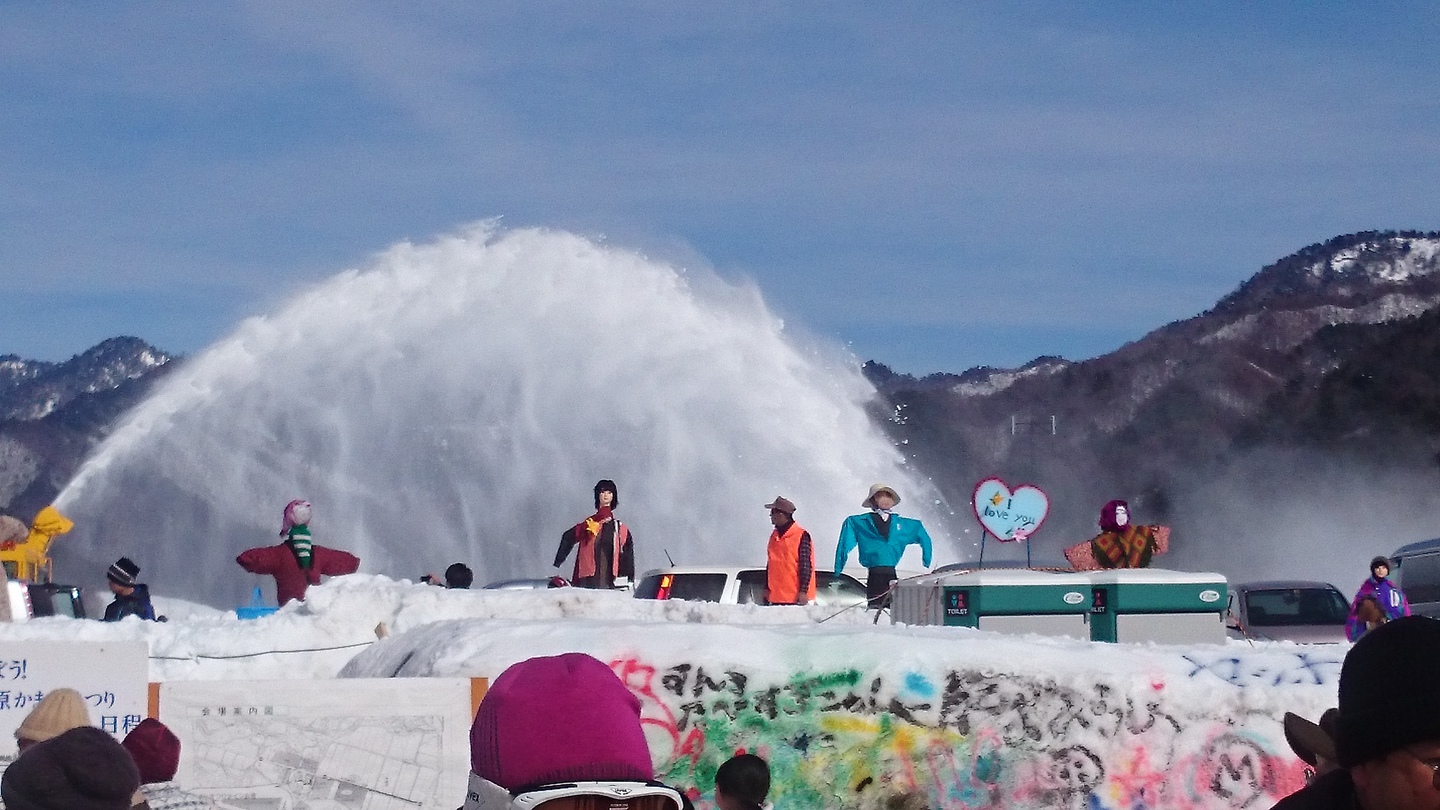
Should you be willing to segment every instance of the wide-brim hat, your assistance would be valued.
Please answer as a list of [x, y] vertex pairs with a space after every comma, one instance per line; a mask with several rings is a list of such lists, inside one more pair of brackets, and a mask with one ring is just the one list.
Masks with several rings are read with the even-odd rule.
[[1338, 709], [1332, 708], [1325, 711], [1317, 724], [1291, 712], [1286, 712], [1283, 719], [1284, 734], [1290, 746], [1297, 756], [1311, 766], [1316, 766], [1321, 758], [1333, 763], [1337, 761], [1337, 757], [1334, 736], [1334, 729], [1338, 715]]
[[873, 500], [876, 495], [883, 492], [889, 494], [893, 499], [895, 504], [899, 503], [901, 499], [897, 492], [893, 488], [886, 485], [877, 483], [871, 486], [868, 494], [866, 498], [862, 503], [862, 508], [874, 508], [874, 504]]

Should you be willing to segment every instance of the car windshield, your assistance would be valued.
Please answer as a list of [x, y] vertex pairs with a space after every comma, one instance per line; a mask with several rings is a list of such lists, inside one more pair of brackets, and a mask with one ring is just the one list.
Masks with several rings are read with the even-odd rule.
[[1248, 621], [1253, 626], [1338, 625], [1344, 624], [1348, 616], [1349, 608], [1341, 593], [1329, 588], [1287, 588], [1249, 591], [1246, 595]]

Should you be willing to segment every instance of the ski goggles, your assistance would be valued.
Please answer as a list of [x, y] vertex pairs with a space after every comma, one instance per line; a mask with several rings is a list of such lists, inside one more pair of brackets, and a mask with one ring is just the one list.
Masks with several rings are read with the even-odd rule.
[[471, 772], [463, 810], [685, 810], [679, 791], [656, 782], [622, 781], [579, 781], [542, 785], [513, 792]]

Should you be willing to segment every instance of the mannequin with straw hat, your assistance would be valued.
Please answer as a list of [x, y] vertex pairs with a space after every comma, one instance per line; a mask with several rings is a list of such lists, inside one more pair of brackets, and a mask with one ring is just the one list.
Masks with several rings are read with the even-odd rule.
[[899, 562], [907, 546], [913, 544], [921, 546], [925, 568], [931, 566], [932, 548], [931, 539], [921, 521], [893, 514], [893, 509], [900, 501], [900, 496], [892, 487], [878, 483], [872, 486], [861, 506], [871, 511], [848, 517], [842, 525], [836, 552], [835, 575], [840, 576], [852, 549], [858, 548], [859, 563], [867, 568], [867, 593], [869, 606], [878, 609], [888, 604], [888, 595], [896, 579], [895, 567]]

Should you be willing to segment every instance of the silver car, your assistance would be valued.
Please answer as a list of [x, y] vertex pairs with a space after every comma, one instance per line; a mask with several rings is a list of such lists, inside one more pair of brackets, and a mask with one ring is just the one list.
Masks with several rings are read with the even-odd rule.
[[1349, 603], [1341, 592], [1328, 582], [1290, 580], [1244, 583], [1231, 586], [1226, 614], [1227, 633], [1230, 637], [1257, 640], [1280, 640], [1304, 643], [1336, 643], [1346, 641], [1345, 626], [1349, 611]]

